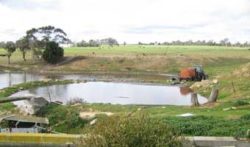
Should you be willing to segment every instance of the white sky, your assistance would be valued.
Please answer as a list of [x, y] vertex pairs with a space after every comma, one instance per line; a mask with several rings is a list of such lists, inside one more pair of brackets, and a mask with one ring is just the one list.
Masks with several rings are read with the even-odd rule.
[[63, 29], [68, 35], [71, 40], [76, 41], [94, 39], [99, 39], [107, 37], [111, 37], [116, 38], [121, 44], [124, 40], [128, 43], [159, 41], [159, 42], [177, 40], [208, 40], [212, 39], [218, 41], [227, 37], [233, 42], [240, 41], [250, 41], [250, 0], [0, 0], [0, 41], [15, 40], [23, 36], [27, 30], [33, 27], [40, 27], [46, 25], [52, 25]]

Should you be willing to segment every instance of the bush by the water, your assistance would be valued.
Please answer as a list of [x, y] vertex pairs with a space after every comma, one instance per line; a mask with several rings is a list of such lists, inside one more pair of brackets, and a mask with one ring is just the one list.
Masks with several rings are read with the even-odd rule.
[[51, 41], [53, 42], [50, 42], [46, 43], [46, 46], [42, 56], [45, 61], [51, 64], [55, 64], [59, 62], [63, 57], [64, 53], [63, 48], [59, 47], [58, 43]]
[[175, 146], [176, 147], [181, 146], [181, 141], [179, 133], [174, 129], [162, 121], [153, 119], [144, 114], [139, 114], [141, 115], [126, 117], [128, 116], [121, 117], [123, 116], [113, 116], [109, 118], [105, 117], [97, 121], [97, 123], [94, 127], [89, 129], [87, 137], [83, 138], [80, 143], [82, 145], [89, 146], [89, 147], [93, 146], [93, 147], [97, 146], [104, 147], [145, 147], [149, 146], [156, 147], [156, 146], [163, 147]]
[[82, 129], [88, 122], [84, 120], [82, 120], [79, 116], [79, 110], [75, 108], [68, 106], [53, 104], [49, 104], [41, 109], [38, 113], [37, 115], [41, 117], [46, 117], [48, 118], [50, 122], [50, 126], [53, 131], [65, 133], [72, 133], [77, 134], [75, 133], [80, 133]]

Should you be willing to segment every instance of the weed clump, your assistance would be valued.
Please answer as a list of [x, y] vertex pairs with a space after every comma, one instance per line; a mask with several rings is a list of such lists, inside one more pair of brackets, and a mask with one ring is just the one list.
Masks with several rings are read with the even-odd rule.
[[104, 146], [102, 147], [111, 146], [109, 147], [118, 146], [122, 147], [133, 146], [139, 147], [152, 146], [181, 146], [179, 134], [176, 130], [165, 123], [161, 121], [150, 118], [144, 114], [139, 114], [141, 115], [127, 117], [113, 116], [108, 118], [106, 117], [99, 120], [94, 128], [89, 129], [87, 137], [83, 138], [80, 143], [81, 145], [92, 146]]
[[233, 105], [233, 106], [237, 106], [235, 107], [240, 106], [249, 105], [250, 103], [244, 100], [238, 100], [234, 102]]
[[247, 115], [243, 115], [241, 118], [241, 120], [246, 120], [250, 121], [250, 114], [245, 114]]
[[37, 116], [43, 117], [47, 117], [49, 119], [50, 123], [50, 127], [52, 131], [60, 132], [65, 133], [80, 133], [81, 129], [89, 122], [85, 120], [82, 120], [79, 116], [79, 112], [80, 110], [76, 108], [73, 108], [69, 106], [53, 104], [52, 103], [44, 107], [37, 112]]

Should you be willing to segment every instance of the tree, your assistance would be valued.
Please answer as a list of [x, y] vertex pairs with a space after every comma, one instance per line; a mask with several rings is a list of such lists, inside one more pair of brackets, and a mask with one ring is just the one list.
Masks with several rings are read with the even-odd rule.
[[106, 38], [101, 40], [101, 44], [103, 44], [111, 46], [111, 47], [115, 45], [119, 45], [118, 41], [116, 39], [112, 38]]
[[23, 37], [17, 41], [16, 42], [16, 47], [19, 48], [22, 53], [23, 59], [25, 62], [26, 60], [26, 53], [29, 49], [30, 51], [31, 46], [30, 48], [29, 40], [26, 35], [25, 37]]
[[37, 28], [33, 28], [29, 30], [26, 33], [26, 37], [28, 38], [30, 45], [31, 50], [32, 48], [33, 54], [33, 58], [34, 56], [34, 55], [39, 58], [39, 56], [43, 53], [43, 49], [46, 47], [47, 43], [52, 41], [56, 43], [67, 43], [71, 41], [67, 38], [67, 35], [62, 29], [54, 27], [55, 26], [42, 26], [44, 27]]
[[9, 41], [5, 44], [4, 48], [7, 52], [8, 62], [9, 65], [10, 63], [10, 58], [12, 54], [12, 53], [16, 51], [16, 46], [14, 42], [10, 41]]
[[100, 46], [99, 40], [95, 40], [91, 39], [90, 41], [89, 39], [88, 45], [91, 47], [96, 47]]
[[5, 42], [1, 41], [0, 44], [0, 48], [4, 48], [5, 44]]
[[192, 45], [193, 43], [193, 41], [191, 40], [189, 40], [185, 43], [188, 45]]
[[98, 40], [91, 39], [87, 42], [83, 40], [82, 41], [77, 43], [76, 46], [79, 47], [99, 47], [100, 45], [100, 41]]
[[47, 42], [46, 45], [45, 49], [42, 56], [45, 61], [51, 64], [55, 64], [57, 63], [63, 58], [64, 52], [63, 48], [59, 47], [58, 43], [57, 43], [53, 41], [49, 41], [51, 42]]
[[27, 31], [26, 34], [28, 37], [33, 39], [34, 40], [39, 40], [45, 43], [46, 43], [50, 41], [55, 41], [53, 42], [61, 43], [70, 42], [70, 41], [67, 37], [67, 35], [63, 30], [59, 28], [55, 28], [54, 26], [42, 26], [44, 27], [37, 28], [33, 28]]
[[84, 40], [81, 41], [77, 43], [76, 44], [77, 47], [87, 47], [88, 45], [88, 43]]
[[220, 44], [224, 46], [226, 46], [230, 45], [230, 42], [228, 38], [224, 38], [224, 39], [220, 41]]
[[213, 40], [210, 40], [206, 43], [210, 46], [212, 46], [216, 44]]

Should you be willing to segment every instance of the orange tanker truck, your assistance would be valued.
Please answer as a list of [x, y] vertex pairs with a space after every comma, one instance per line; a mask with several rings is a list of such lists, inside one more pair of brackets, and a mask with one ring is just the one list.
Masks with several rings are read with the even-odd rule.
[[179, 74], [179, 77], [180, 81], [185, 80], [199, 81], [207, 79], [208, 76], [205, 73], [201, 65], [195, 65], [197, 66], [181, 69], [181, 70]]

